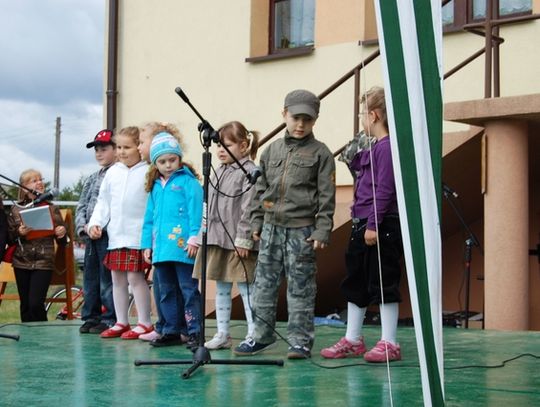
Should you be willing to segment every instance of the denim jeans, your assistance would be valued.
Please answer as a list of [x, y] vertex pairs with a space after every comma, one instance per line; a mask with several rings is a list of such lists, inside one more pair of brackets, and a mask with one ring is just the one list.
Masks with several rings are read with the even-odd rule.
[[[103, 261], [107, 251], [108, 241], [108, 237], [105, 232], [100, 239], [94, 240], [88, 239], [86, 243], [84, 262], [83, 280], [84, 300], [81, 319], [87, 321], [101, 322], [112, 326], [116, 321], [112, 290], [111, 271], [104, 266]], [[105, 312], [102, 312], [102, 306], [105, 306]]]
[[162, 334], [177, 334], [182, 333], [182, 319], [187, 325], [187, 334], [197, 334], [200, 332], [201, 312], [201, 300], [197, 279], [192, 278], [193, 268], [193, 264], [189, 264], [178, 262], [160, 262], [154, 264], [158, 278], [160, 293], [160, 306], [164, 321]]
[[[159, 282], [159, 273], [154, 270], [153, 277], [152, 276], [154, 300], [156, 306], [157, 314], [158, 318], [154, 326], [155, 331], [159, 333], [163, 333], [163, 329], [165, 324], [165, 320], [162, 313], [161, 309], [161, 305], [160, 301], [161, 293]], [[178, 285], [177, 287], [177, 295], [179, 299], [178, 308], [178, 314], [183, 316], [184, 312], [184, 303], [182, 294]], [[179, 318], [180, 332], [185, 335], [187, 334], [187, 326], [184, 318]]]

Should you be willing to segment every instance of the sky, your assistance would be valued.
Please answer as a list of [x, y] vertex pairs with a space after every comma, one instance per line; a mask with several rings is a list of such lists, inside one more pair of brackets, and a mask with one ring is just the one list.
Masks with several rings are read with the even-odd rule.
[[[61, 116], [60, 179], [60, 189], [75, 184], [81, 176], [86, 176], [98, 169], [92, 150], [86, 149], [86, 145], [104, 125], [103, 115], [105, 31], [105, 0], [0, 0], [0, 100], [0, 174], [17, 181], [22, 170], [33, 168], [41, 171], [46, 181], [53, 181], [56, 118]], [[0, 178], [0, 182], [10, 184], [7, 180]]]

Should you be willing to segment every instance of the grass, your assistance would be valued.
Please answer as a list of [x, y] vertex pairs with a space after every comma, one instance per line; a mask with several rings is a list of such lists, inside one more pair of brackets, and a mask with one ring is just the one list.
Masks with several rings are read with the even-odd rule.
[[[19, 300], [2, 300], [0, 304], [0, 325], [8, 323], [20, 323]], [[17, 285], [13, 282], [8, 282], [6, 289], [5, 294], [17, 294]], [[82, 273], [76, 272], [76, 285], [82, 285]], [[52, 295], [60, 286], [55, 285], [49, 287], [49, 295]]]
[[[19, 307], [19, 301], [11, 300], [2, 300], [0, 307], [0, 324], [11, 323], [16, 322], [20, 322]], [[17, 288], [15, 283], [7, 283], [5, 294], [17, 294]]]

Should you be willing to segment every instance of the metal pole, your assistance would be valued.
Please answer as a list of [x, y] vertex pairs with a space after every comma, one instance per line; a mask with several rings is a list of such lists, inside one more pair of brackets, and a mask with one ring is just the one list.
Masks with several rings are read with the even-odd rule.
[[61, 117], [57, 117], [56, 120], [55, 143], [54, 169], [54, 174], [53, 187], [59, 189], [59, 182], [60, 160], [60, 148], [61, 126]]

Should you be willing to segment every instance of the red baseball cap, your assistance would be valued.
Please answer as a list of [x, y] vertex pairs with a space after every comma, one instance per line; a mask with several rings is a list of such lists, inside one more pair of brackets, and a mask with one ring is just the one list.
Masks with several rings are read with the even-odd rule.
[[94, 140], [86, 145], [87, 148], [92, 148], [96, 146], [97, 145], [113, 145], [114, 143], [112, 139], [113, 134], [113, 130], [105, 129], [98, 132], [95, 137]]

